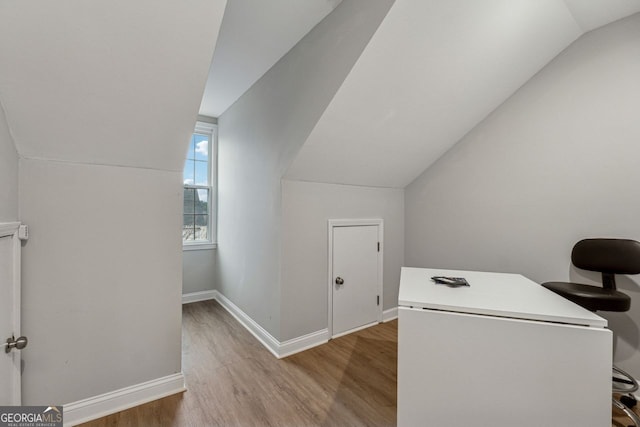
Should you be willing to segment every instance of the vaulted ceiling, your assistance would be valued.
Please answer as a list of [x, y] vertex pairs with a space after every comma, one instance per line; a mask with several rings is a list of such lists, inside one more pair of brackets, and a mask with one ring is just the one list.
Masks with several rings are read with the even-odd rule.
[[[218, 117], [305, 35], [314, 26], [336, 7], [343, 0], [273, 0], [257, 2], [253, 0], [230, 0], [226, 8], [199, 113], [206, 116]], [[612, 21], [639, 11], [638, 0], [564, 0], [582, 31], [588, 31]], [[487, 8], [488, 15], [496, 8], [489, 2], [476, 2], [480, 10]], [[435, 10], [439, 2], [446, 6], [446, 1], [436, 2], [428, 1]], [[473, 7], [473, 1], [468, 4]], [[563, 0], [551, 0], [557, 2]]]
[[82, 163], [114, 165], [180, 171], [183, 167], [187, 141], [193, 129], [225, 6], [227, 0], [191, 0], [187, 2], [159, 2], [152, 0], [61, 0], [53, 2], [37, 0], [0, 0], [0, 104], [4, 108], [8, 125], [19, 154], [23, 157]]
[[[158, 3], [151, 0], [130, 1], [62, 0], [57, 2], [0, 0], [0, 100], [20, 156], [68, 161], [181, 170], [184, 147], [174, 141], [186, 140], [202, 99], [201, 113], [215, 115], [228, 107], [312, 27], [335, 8], [342, 0], [273, 0], [257, 2], [250, 0], [192, 0], [186, 8], [184, 3]], [[286, 176], [294, 179], [389, 187], [404, 187], [557, 54], [583, 33], [640, 10], [640, 0], [397, 0], [309, 136]]]
[[200, 110], [200, 114], [211, 117], [218, 117], [244, 93], [254, 83], [284, 55], [312, 28], [337, 6], [343, 0], [270, 0], [266, 1], [246, 0], [229, 0], [226, 9]]
[[397, 0], [316, 125], [287, 173], [287, 178], [309, 181], [371, 186], [404, 188], [560, 52], [585, 32], [640, 10], [640, 1], [636, 0], [534, 0]]

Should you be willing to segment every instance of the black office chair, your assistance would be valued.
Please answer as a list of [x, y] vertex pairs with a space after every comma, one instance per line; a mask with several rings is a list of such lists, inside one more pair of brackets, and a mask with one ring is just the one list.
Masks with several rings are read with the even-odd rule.
[[[576, 283], [560, 282], [548, 282], [541, 285], [591, 311], [606, 311], [623, 312], [629, 310], [631, 301], [629, 296], [617, 290], [615, 280], [615, 274], [640, 274], [640, 242], [626, 239], [611, 239], [598, 238], [581, 240], [574, 245], [571, 255], [571, 261], [578, 268], [602, 273], [602, 287]], [[612, 398], [614, 406], [620, 409], [633, 421], [635, 426], [640, 427], [640, 418], [631, 410], [637, 403], [632, 393], [638, 390], [638, 384], [634, 378], [614, 365], [613, 370], [613, 393], [623, 393], [620, 399]]]

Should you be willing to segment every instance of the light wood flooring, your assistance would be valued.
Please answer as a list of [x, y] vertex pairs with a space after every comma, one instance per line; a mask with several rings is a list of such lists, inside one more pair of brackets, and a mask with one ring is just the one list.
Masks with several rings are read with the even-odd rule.
[[332, 340], [327, 344], [278, 360], [214, 300], [183, 305], [183, 365], [188, 391], [183, 394], [172, 396], [84, 424], [83, 427], [130, 426], [173, 426], [178, 427], [243, 426], [394, 426], [396, 420], [397, 320]]
[[[395, 426], [396, 416], [397, 320], [332, 340], [326, 344], [286, 358], [279, 361], [214, 300], [184, 305], [183, 310], [183, 367], [188, 389], [186, 393], [172, 396], [87, 423], [81, 427], [104, 427], [111, 426], [134, 427], [287, 426]], [[613, 427], [625, 427], [632, 424], [623, 416], [614, 411]]]
[[[612, 419], [612, 427], [628, 427], [626, 426], [632, 427], [633, 425], [629, 418], [625, 416], [623, 412], [617, 409], [613, 409]], [[637, 405], [634, 409], [635, 413], [640, 415], [639, 407]], [[638, 405], [640, 406], [640, 402]]]

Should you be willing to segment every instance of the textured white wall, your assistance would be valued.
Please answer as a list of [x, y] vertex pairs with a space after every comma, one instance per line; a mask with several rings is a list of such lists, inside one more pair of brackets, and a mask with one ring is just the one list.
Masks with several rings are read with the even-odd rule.
[[340, 185], [283, 180], [282, 187], [283, 234], [282, 255], [282, 339], [286, 340], [328, 328], [328, 287], [327, 283], [328, 259], [328, 219], [363, 219], [380, 218], [384, 219], [383, 309], [389, 309], [397, 306], [400, 271], [404, 258], [404, 190]]
[[[599, 276], [576, 270], [570, 264], [570, 251], [575, 242], [587, 236], [622, 237], [640, 240], [640, 144], [640, 120], [640, 14], [631, 17], [586, 34], [560, 55], [410, 185], [406, 189], [406, 264], [410, 266], [444, 267], [521, 273], [538, 282], [557, 280], [599, 280]], [[619, 286], [634, 299], [629, 313], [605, 314], [617, 336], [615, 360], [638, 376], [640, 372], [640, 277], [620, 278]]]
[[0, 222], [8, 222], [18, 220], [18, 155], [6, 121], [0, 98]]
[[282, 226], [281, 207], [281, 179], [299, 149], [389, 8], [392, 0], [343, 0], [340, 5], [311, 31], [248, 91], [219, 118], [218, 221], [217, 288], [228, 298], [276, 338], [280, 338], [281, 298], [280, 274]]

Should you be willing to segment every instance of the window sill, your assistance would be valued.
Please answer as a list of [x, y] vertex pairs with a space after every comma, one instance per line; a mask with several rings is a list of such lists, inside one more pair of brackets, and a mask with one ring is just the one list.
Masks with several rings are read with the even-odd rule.
[[215, 243], [195, 243], [191, 244], [183, 244], [183, 251], [205, 250], [213, 250], [217, 248], [217, 244]]

